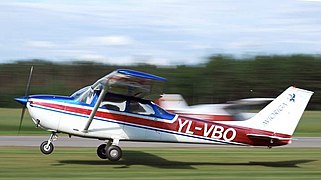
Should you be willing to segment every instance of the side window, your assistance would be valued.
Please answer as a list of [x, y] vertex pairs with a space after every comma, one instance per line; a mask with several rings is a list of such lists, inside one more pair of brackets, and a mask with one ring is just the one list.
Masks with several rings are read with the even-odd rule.
[[158, 117], [169, 120], [173, 120], [173, 119], [175, 116], [175, 114], [170, 113], [161, 108], [156, 105], [155, 104], [154, 108]]
[[153, 109], [149, 104], [145, 104], [134, 100], [131, 100], [128, 105], [128, 112], [134, 113], [137, 114], [147, 115], [151, 115], [155, 114], [154, 110]]
[[100, 108], [111, 110], [118, 111], [125, 111], [126, 105], [126, 100], [122, 98], [118, 97], [108, 94], [107, 94], [104, 99], [100, 106]]

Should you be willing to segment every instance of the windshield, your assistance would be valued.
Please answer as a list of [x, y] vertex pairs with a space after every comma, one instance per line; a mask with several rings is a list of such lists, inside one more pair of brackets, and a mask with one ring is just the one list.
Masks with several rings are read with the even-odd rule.
[[71, 97], [75, 98], [76, 99], [77, 99], [86, 91], [90, 88], [90, 86], [86, 86], [88, 87], [85, 87], [81, 89], [78, 90], [71, 95]]
[[90, 104], [94, 96], [94, 91], [90, 86], [86, 86], [88, 87], [85, 87], [77, 91], [70, 96], [74, 98], [74, 99], [79, 101], [82, 102], [89, 104]]

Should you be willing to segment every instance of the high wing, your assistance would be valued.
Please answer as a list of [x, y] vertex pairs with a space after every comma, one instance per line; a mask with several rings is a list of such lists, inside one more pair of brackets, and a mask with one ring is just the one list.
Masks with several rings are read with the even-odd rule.
[[129, 96], [141, 98], [150, 100], [154, 100], [155, 98], [159, 98], [162, 93], [163, 89], [163, 85], [166, 79], [161, 77], [150, 74], [145, 73], [131, 70], [123, 69], [119, 69], [97, 81], [101, 84], [102, 83], [108, 88], [108, 92]]
[[118, 69], [100, 79], [94, 83], [91, 87], [91, 89], [96, 90], [101, 90], [100, 94], [90, 115], [86, 125], [83, 132], [88, 132], [88, 129], [103, 99], [107, 92], [110, 92], [118, 94], [150, 100], [152, 100], [159, 97], [163, 90], [163, 85], [166, 80], [165, 78], [150, 74], [142, 72], [126, 69]]

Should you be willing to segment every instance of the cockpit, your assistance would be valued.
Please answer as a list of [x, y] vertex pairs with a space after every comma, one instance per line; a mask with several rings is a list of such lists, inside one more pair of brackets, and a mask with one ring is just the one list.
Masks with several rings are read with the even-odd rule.
[[[104, 98], [99, 107], [101, 109], [105, 109], [111, 111], [125, 112], [135, 114], [146, 116], [150, 116], [163, 119], [172, 120], [175, 116], [175, 114], [170, 113], [161, 108], [152, 102], [151, 101], [138, 98], [129, 96], [122, 95], [111, 93], [107, 93]], [[75, 92], [70, 96], [76, 101], [77, 101], [83, 105], [94, 106], [96, 102], [101, 91], [92, 89], [90, 85]]]

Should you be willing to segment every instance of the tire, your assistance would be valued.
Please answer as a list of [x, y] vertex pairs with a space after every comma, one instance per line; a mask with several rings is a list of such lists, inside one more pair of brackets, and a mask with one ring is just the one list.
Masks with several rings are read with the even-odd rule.
[[97, 149], [97, 154], [99, 158], [103, 159], [107, 159], [106, 146], [108, 145], [104, 144], [101, 144]]
[[111, 161], [118, 161], [122, 156], [122, 151], [120, 147], [113, 145], [112, 145], [108, 147], [107, 150], [107, 158]]
[[48, 155], [52, 153], [54, 149], [54, 146], [51, 142], [47, 147], [48, 141], [44, 141], [40, 146], [40, 149], [43, 154]]

